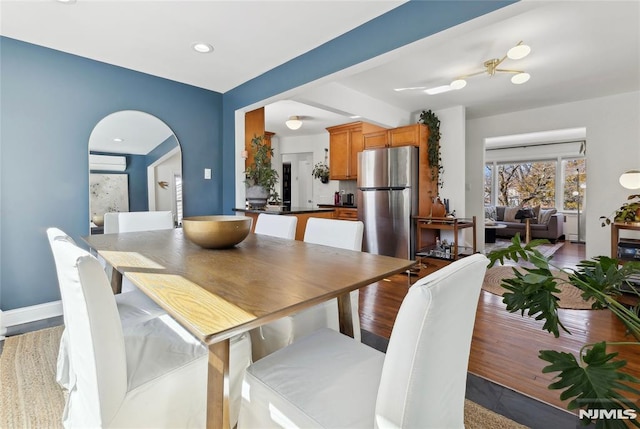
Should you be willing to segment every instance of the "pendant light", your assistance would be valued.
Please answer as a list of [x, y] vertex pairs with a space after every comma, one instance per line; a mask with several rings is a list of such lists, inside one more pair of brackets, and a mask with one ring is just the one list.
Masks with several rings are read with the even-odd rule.
[[300, 116], [291, 116], [285, 123], [288, 128], [292, 130], [296, 130], [298, 129], [302, 126], [302, 122], [299, 117]]

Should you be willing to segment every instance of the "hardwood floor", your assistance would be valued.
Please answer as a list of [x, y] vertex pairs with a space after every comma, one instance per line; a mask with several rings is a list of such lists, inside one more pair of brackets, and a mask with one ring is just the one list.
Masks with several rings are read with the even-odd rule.
[[[468, 372], [566, 411], [567, 401], [561, 401], [559, 390], [549, 390], [547, 386], [552, 382], [554, 374], [545, 374], [541, 372], [546, 362], [538, 358], [539, 351], [548, 349], [569, 352], [576, 355], [584, 344], [602, 341], [628, 341], [633, 339], [626, 335], [624, 325], [608, 310], [574, 310], [560, 309], [559, 318], [572, 334], [561, 333], [559, 339], [541, 329], [543, 323], [522, 315], [507, 313], [501, 297], [481, 290], [470, 356]], [[385, 338], [389, 338], [395, 317], [408, 288], [407, 275], [397, 275], [362, 289], [360, 294], [361, 328]], [[553, 259], [560, 266], [573, 266], [584, 258], [584, 244], [566, 243], [554, 255]], [[620, 347], [621, 357], [628, 361], [627, 370], [638, 378], [640, 375], [640, 347]], [[430, 266], [419, 273], [420, 278], [438, 268]], [[608, 347], [608, 351], [617, 351], [614, 347]], [[419, 277], [411, 277], [412, 284]]]

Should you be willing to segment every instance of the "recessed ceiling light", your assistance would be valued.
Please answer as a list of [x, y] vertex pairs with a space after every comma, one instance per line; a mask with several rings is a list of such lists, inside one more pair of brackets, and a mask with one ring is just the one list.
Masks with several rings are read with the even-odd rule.
[[76, 2], [76, 0], [57, 0], [58, 2], [66, 4], [71, 4]]
[[203, 53], [209, 53], [213, 51], [213, 47], [211, 45], [204, 43], [195, 43], [191, 46], [196, 52]]
[[434, 95], [446, 92], [453, 90], [453, 88], [449, 85], [442, 85], [444, 86], [440, 86], [431, 88], [424, 90], [424, 92], [430, 95]]
[[348, 117], [351, 119], [358, 119], [362, 117], [359, 115], [353, 115]]
[[124, 139], [122, 138], [114, 138], [113, 140], [114, 142], [118, 142], [119, 143], [124, 141]]

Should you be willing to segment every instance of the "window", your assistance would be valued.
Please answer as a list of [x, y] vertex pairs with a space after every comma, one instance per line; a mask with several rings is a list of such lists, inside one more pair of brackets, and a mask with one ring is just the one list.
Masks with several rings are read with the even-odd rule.
[[176, 206], [175, 204], [176, 221], [177, 225], [181, 225], [183, 217], [183, 209], [182, 186], [182, 181], [181, 174], [177, 173], [174, 173], [174, 185], [175, 195], [174, 199]]
[[484, 205], [492, 205], [492, 196], [493, 192], [492, 188], [493, 178], [493, 173], [494, 169], [492, 163], [485, 164], [484, 177]]
[[578, 159], [568, 159], [562, 160], [562, 169], [564, 178], [563, 183], [563, 201], [562, 208], [565, 210], [583, 210], [584, 197], [586, 178], [586, 161], [583, 157]]
[[498, 187], [497, 199], [498, 205], [513, 206], [528, 206], [555, 207], [556, 162], [544, 161], [546, 162], [531, 162], [507, 164], [501, 164], [497, 165]]
[[584, 202], [586, 175], [586, 160], [582, 158], [568, 158], [545, 161], [486, 163], [484, 173], [484, 203], [488, 205], [492, 204], [510, 206], [534, 206], [539, 205], [544, 208], [550, 208], [554, 207], [560, 210], [572, 211], [578, 209], [578, 201], [582, 211]]

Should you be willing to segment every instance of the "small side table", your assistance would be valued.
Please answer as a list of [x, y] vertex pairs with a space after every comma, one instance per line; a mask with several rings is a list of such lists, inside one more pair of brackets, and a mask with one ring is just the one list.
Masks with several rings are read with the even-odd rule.
[[484, 225], [485, 231], [485, 243], [495, 243], [496, 239], [496, 235], [497, 229], [500, 229], [508, 227], [507, 226], [503, 224], [486, 224]]
[[520, 209], [516, 215], [515, 218], [520, 220], [525, 218], [525, 245], [531, 241], [531, 219], [535, 217], [534, 213], [532, 209]]

